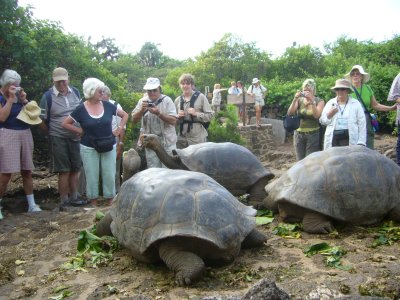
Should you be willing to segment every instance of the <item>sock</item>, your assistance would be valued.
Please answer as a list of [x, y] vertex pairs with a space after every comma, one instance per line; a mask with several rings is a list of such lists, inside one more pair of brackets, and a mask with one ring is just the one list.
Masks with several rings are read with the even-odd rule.
[[28, 202], [29, 207], [34, 207], [36, 204], [34, 199], [34, 195], [32, 194], [28, 195], [26, 195], [26, 198]]

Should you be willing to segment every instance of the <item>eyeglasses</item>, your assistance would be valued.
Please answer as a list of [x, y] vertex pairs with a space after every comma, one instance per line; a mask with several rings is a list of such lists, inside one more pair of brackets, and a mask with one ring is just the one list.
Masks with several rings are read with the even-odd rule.
[[339, 91], [344, 91], [349, 89], [346, 88], [337, 88], [334, 90]]
[[154, 89], [150, 90], [147, 90], [148, 94], [149, 93], [153, 92], [154, 93], [158, 91], [158, 89]]
[[354, 72], [350, 73], [350, 76], [354, 77], [355, 76], [361, 76], [361, 73], [357, 72], [352, 73]]

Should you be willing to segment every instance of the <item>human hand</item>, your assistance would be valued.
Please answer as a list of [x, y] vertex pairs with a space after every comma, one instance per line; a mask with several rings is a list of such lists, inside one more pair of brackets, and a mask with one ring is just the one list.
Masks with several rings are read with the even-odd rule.
[[185, 114], [184, 110], [179, 110], [178, 115], [179, 118], [181, 118], [185, 116]]
[[196, 116], [197, 114], [197, 113], [194, 108], [189, 108], [188, 111], [188, 113], [192, 115], [192, 116]]

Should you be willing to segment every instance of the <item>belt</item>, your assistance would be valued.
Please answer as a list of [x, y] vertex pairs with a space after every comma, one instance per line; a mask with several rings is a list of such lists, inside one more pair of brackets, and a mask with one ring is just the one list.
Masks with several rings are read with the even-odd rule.
[[297, 131], [298, 134], [305, 135], [309, 135], [314, 134], [319, 132], [319, 129], [316, 130], [308, 132], [303, 132]]
[[347, 129], [343, 129], [345, 130], [334, 130], [333, 135], [348, 135], [349, 133]]

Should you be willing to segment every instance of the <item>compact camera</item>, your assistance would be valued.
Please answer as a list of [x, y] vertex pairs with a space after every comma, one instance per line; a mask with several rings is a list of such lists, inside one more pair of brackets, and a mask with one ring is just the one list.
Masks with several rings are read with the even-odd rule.
[[306, 96], [304, 92], [300, 92], [300, 96], [303, 97], [305, 97]]
[[155, 107], [155, 104], [152, 102], [148, 102], [148, 107]]
[[18, 101], [22, 100], [20, 99], [20, 95], [22, 88], [20, 87], [16, 87], [16, 94], [15, 94], [17, 98]]

